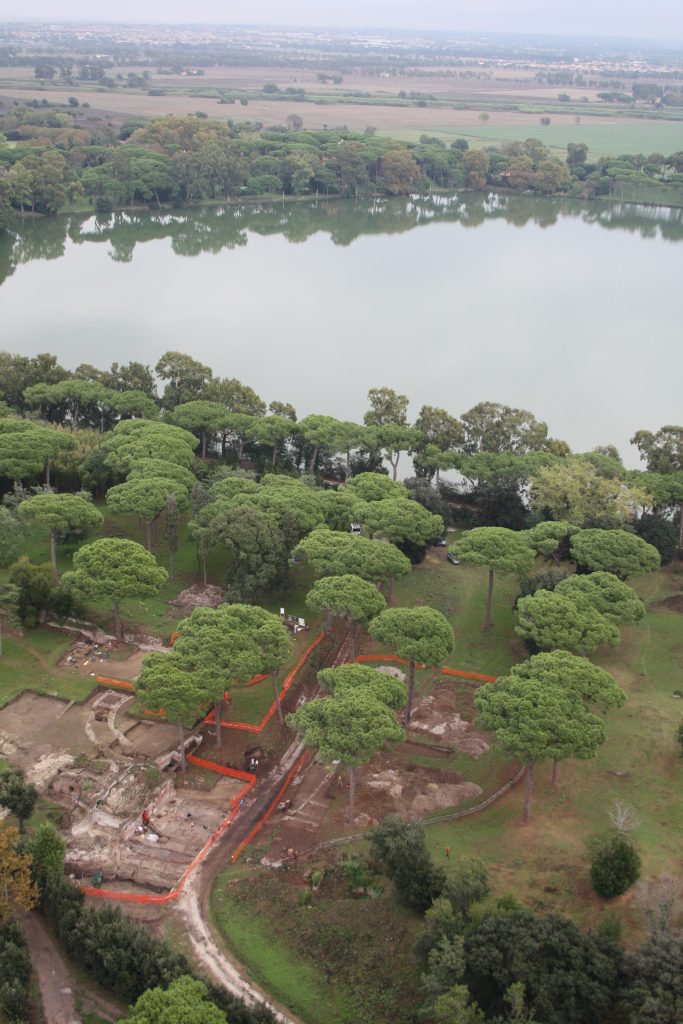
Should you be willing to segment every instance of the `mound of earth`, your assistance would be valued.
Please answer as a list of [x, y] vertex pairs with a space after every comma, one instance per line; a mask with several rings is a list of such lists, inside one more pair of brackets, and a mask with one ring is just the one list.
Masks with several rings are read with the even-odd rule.
[[463, 802], [480, 796], [483, 790], [476, 784], [466, 781], [451, 781], [459, 777], [450, 771], [435, 782], [433, 770], [417, 768], [407, 773], [388, 768], [370, 775], [365, 782], [366, 788], [376, 794], [381, 794], [388, 798], [393, 811], [406, 818], [418, 818], [441, 809], [453, 807]]
[[222, 589], [212, 585], [195, 584], [181, 592], [171, 604], [175, 608], [184, 613], [190, 613], [195, 609], [201, 607], [217, 608], [225, 602], [226, 592]]
[[660, 607], [663, 607], [669, 610], [683, 613], [683, 593], [677, 593], [663, 599], [656, 604]]
[[401, 682], [406, 682], [406, 673], [395, 667], [387, 665], [381, 665], [376, 670], [380, 672], [386, 674], [395, 678]]
[[421, 700], [413, 712], [410, 725], [411, 730], [424, 733], [446, 744], [452, 745], [454, 749], [476, 758], [487, 752], [490, 746], [489, 738], [473, 726], [471, 722], [462, 717], [457, 710], [458, 699], [455, 690], [447, 684], [436, 688], [434, 692]]

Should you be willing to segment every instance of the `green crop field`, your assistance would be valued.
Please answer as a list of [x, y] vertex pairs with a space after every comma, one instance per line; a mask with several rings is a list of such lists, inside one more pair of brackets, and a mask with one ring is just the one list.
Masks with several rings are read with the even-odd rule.
[[[497, 115], [493, 113], [489, 122], [481, 126], [468, 123], [460, 127], [437, 127], [431, 124], [426, 132], [447, 142], [465, 137], [472, 146], [496, 145], [502, 142], [522, 141], [531, 137], [539, 139], [558, 154], [565, 151], [568, 143], [586, 143], [591, 158], [609, 155], [660, 153], [666, 155], [683, 150], [683, 122], [666, 122], [612, 121], [605, 118], [604, 123], [552, 125], [542, 126], [538, 120], [525, 124], [496, 124]], [[416, 128], [412, 129], [390, 128], [380, 132], [403, 141], [416, 142], [424, 132]]]

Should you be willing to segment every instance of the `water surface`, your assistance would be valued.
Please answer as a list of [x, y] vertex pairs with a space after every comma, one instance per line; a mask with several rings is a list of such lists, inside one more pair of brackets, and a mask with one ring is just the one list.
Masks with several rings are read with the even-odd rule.
[[176, 212], [119, 214], [103, 218], [63, 217], [27, 222], [16, 235], [0, 237], [0, 347], [30, 355], [51, 350], [70, 369], [85, 361], [102, 367], [134, 359], [153, 365], [168, 348], [189, 352], [222, 376], [236, 376], [269, 400], [292, 401], [299, 413], [320, 412], [347, 419], [361, 419], [369, 387], [387, 385], [410, 396], [413, 418], [423, 404], [442, 406], [457, 415], [479, 401], [491, 400], [530, 409], [577, 450], [615, 442], [633, 465], [638, 461], [627, 442], [636, 429], [682, 421], [683, 211], [537, 198], [466, 194], [461, 197], [259, 204]]

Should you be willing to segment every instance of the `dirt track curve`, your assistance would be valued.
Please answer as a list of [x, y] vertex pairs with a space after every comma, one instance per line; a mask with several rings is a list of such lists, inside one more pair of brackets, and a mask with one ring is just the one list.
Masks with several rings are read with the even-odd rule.
[[209, 897], [215, 878], [276, 797], [284, 780], [302, 753], [303, 745], [298, 741], [290, 746], [270, 779], [250, 808], [237, 818], [229, 829], [216, 844], [204, 862], [190, 878], [173, 911], [180, 919], [199, 965], [216, 981], [233, 994], [245, 1000], [248, 1004], [261, 1003], [269, 1007], [281, 1024], [303, 1024], [300, 1020], [271, 999], [256, 985], [245, 977], [244, 967], [227, 955], [222, 943], [212, 929]]

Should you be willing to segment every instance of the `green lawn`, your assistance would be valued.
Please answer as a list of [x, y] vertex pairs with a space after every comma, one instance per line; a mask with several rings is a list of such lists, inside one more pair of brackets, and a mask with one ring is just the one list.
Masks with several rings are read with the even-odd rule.
[[[550, 786], [550, 765], [537, 769], [532, 822], [526, 828], [521, 824], [522, 786], [483, 813], [464, 820], [428, 827], [429, 847], [445, 863], [444, 848], [483, 857], [489, 864], [496, 892], [512, 891], [533, 909], [564, 912], [582, 924], [595, 924], [606, 905], [590, 889], [584, 845], [591, 834], [609, 825], [608, 813], [616, 799], [633, 807], [640, 821], [633, 837], [643, 860], [643, 877], [680, 872], [680, 837], [683, 832], [683, 765], [674, 735], [683, 714], [683, 702], [673, 695], [683, 676], [683, 620], [680, 613], [656, 607], [663, 596], [683, 590], [683, 578], [664, 571], [632, 582], [648, 605], [648, 613], [642, 624], [622, 629], [622, 642], [618, 647], [603, 652], [595, 660], [614, 675], [630, 696], [625, 707], [606, 714], [607, 740], [594, 761], [562, 764], [557, 791]], [[618, 902], [617, 912], [623, 920], [627, 941], [642, 937], [642, 921], [629, 899]]]
[[0, 707], [4, 706], [25, 690], [58, 696], [66, 700], [83, 701], [94, 689], [94, 681], [91, 677], [56, 667], [59, 660], [72, 643], [72, 637], [47, 628], [28, 630], [22, 638], [5, 637], [3, 641], [4, 654], [0, 662]]
[[407, 577], [398, 581], [394, 587], [393, 602], [405, 606], [428, 605], [441, 611], [450, 621], [455, 633], [455, 648], [446, 660], [447, 666], [494, 676], [500, 675], [515, 662], [523, 658], [524, 654], [512, 631], [514, 621], [513, 604], [517, 591], [515, 577], [499, 576], [495, 578], [493, 600], [493, 627], [486, 633], [481, 629], [484, 620], [487, 582], [487, 570], [462, 564], [456, 567], [447, 562], [440, 549], [434, 549], [420, 566]]
[[[200, 580], [195, 547], [184, 522], [179, 532], [179, 548], [176, 554], [173, 579], [163, 586], [159, 594], [151, 597], [127, 599], [120, 604], [124, 630], [132, 626], [167, 640], [175, 628], [179, 617], [168, 605], [182, 590]], [[306, 566], [291, 564], [287, 584], [271, 591], [263, 602], [263, 606], [277, 613], [283, 605], [288, 613], [304, 617], [316, 627], [322, 619], [311, 615], [305, 605], [304, 599], [313, 582], [313, 575]], [[105, 517], [102, 529], [82, 543], [87, 543], [102, 536], [121, 537], [144, 543], [146, 530], [137, 516], [110, 514], [102, 503], [101, 510]], [[24, 552], [35, 563], [50, 561], [48, 532], [35, 525], [30, 526]], [[229, 564], [227, 554], [215, 549], [207, 560], [207, 579], [210, 584], [226, 587]], [[85, 608], [86, 616], [105, 628], [113, 631], [113, 608], [109, 602], [88, 599]], [[59, 545], [57, 558], [60, 575], [69, 570], [72, 564], [72, 551]], [[168, 570], [168, 552], [162, 536], [153, 547], [158, 563]], [[0, 581], [8, 579], [9, 570], [0, 570]]]

